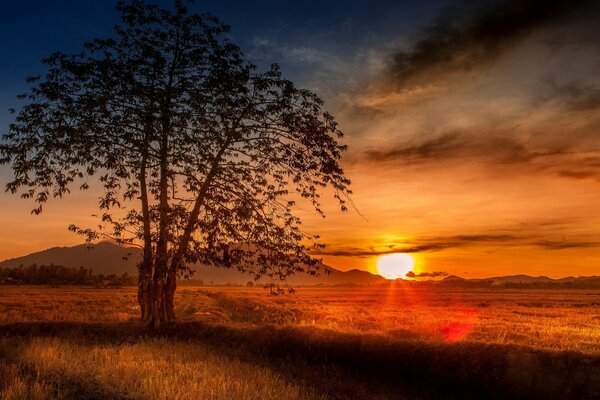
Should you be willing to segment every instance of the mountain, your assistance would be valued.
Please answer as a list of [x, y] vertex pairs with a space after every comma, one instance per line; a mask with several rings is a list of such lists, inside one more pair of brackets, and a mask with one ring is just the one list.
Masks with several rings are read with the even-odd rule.
[[[125, 272], [134, 276], [138, 273], [136, 266], [141, 260], [141, 250], [135, 247], [126, 247], [117, 245], [111, 242], [101, 242], [92, 246], [84, 245], [69, 247], [57, 247], [0, 262], [0, 268], [7, 267], [29, 266], [33, 264], [42, 265], [52, 264], [75, 268], [82, 266], [92, 269], [94, 273], [108, 275], [112, 274], [121, 275]], [[535, 288], [600, 288], [600, 277], [596, 276], [588, 277], [569, 277], [558, 279], [554, 279], [544, 276], [533, 277], [523, 274], [479, 279], [466, 279], [453, 275], [447, 277], [439, 281], [421, 281], [420, 284], [428, 284], [444, 287], [496, 287]], [[366, 271], [354, 269], [347, 271], [342, 271], [325, 266], [320, 275], [316, 277], [304, 274], [297, 274], [289, 278], [287, 283], [294, 286], [299, 285], [361, 285], [384, 284], [389, 282], [382, 277]], [[198, 264], [191, 267], [195, 272], [193, 278], [202, 280], [206, 283], [225, 284], [239, 284], [244, 285], [253, 279], [252, 275], [242, 273], [235, 269], [223, 268]]]
[[593, 289], [600, 289], [600, 276], [578, 277], [569, 277], [557, 279], [553, 279], [546, 276], [539, 276], [535, 277], [521, 274], [519, 275], [504, 276], [478, 279], [466, 279], [452, 275], [447, 277], [436, 283], [439, 286], [446, 287], [477, 288], [494, 287], [517, 288], [570, 288]]
[[[137, 275], [136, 265], [141, 261], [141, 250], [135, 247], [126, 247], [117, 245], [111, 242], [101, 242], [91, 246], [85, 244], [71, 247], [57, 247], [0, 262], [0, 267], [17, 267], [21, 265], [28, 266], [33, 264], [42, 265], [53, 264], [76, 268], [82, 266], [92, 269], [94, 273], [107, 275], [112, 274], [121, 275], [126, 272], [130, 275]], [[324, 267], [320, 276], [316, 277], [304, 274], [297, 274], [288, 279], [288, 283], [292, 285], [361, 285], [379, 283], [386, 280], [380, 276], [361, 270], [340, 271], [330, 267]], [[253, 280], [253, 276], [240, 272], [236, 269], [223, 268], [198, 264], [191, 267], [195, 272], [193, 278], [202, 280], [206, 283], [227, 284], [244, 284]], [[324, 273], [326, 268], [330, 273]]]
[[121, 275], [126, 272], [131, 275], [137, 273], [136, 265], [141, 259], [140, 250], [134, 247], [125, 247], [119, 246], [110, 242], [101, 242], [91, 246], [84, 244], [71, 247], [56, 247], [24, 256], [6, 260], [0, 263], [0, 267], [17, 267], [20, 265], [28, 266], [33, 264], [42, 265], [52, 264], [75, 268], [82, 266], [90, 268], [97, 274], [102, 274], [106, 275], [113, 274]]
[[483, 279], [485, 281], [492, 281], [498, 283], [508, 283], [506, 282], [515, 283], [523, 283], [546, 282], [556, 281], [546, 276], [531, 277], [533, 276], [524, 275], [519, 275], [505, 276], [499, 277], [495, 277]]
[[455, 275], [450, 275], [440, 281], [440, 283], [443, 282], [447, 283], [454, 282], [461, 282], [465, 281], [465, 279], [457, 276]]

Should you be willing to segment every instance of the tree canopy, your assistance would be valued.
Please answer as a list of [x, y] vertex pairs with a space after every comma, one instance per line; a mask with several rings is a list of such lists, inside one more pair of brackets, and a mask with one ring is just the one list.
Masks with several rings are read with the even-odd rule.
[[11, 165], [15, 176], [6, 189], [36, 202], [36, 214], [50, 198], [62, 197], [74, 188], [89, 189], [91, 180], [99, 180], [104, 190], [99, 202], [101, 224], [95, 228], [73, 226], [69, 228], [92, 241], [106, 235], [122, 243], [137, 244], [145, 250], [139, 276], [139, 298], [144, 320], [155, 323], [175, 318], [173, 300], [177, 275], [189, 273], [188, 264], [199, 262], [233, 267], [278, 281], [298, 272], [316, 273], [320, 261], [310, 255], [311, 246], [319, 246], [318, 237], [302, 229], [295, 202], [308, 201], [317, 213], [323, 214], [320, 201], [326, 187], [345, 211], [350, 184], [339, 163], [345, 147], [337, 141], [343, 136], [334, 118], [323, 109], [323, 102], [315, 93], [297, 87], [283, 76], [276, 63], [261, 73], [228, 37], [229, 27], [210, 14], [192, 14], [182, 1], [177, 1], [171, 9], [136, 0], [117, 4], [123, 20], [115, 29], [115, 38], [94, 40], [85, 44], [81, 54], [54, 53], [43, 61], [48, 71], [42, 76], [28, 78], [32, 88], [21, 97], [25, 102], [2, 140], [0, 162]]

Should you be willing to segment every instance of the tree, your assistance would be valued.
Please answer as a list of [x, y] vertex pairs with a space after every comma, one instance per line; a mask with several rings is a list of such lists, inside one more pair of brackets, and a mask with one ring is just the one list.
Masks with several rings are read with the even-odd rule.
[[237, 268], [258, 277], [267, 275], [278, 290], [277, 282], [299, 271], [316, 275], [320, 261], [309, 254], [312, 246], [321, 246], [317, 237], [304, 231], [295, 212], [297, 200], [308, 201], [321, 215], [320, 198], [326, 187], [345, 211], [350, 184], [339, 163], [344, 147], [336, 141], [343, 136], [334, 118], [322, 109], [323, 101], [312, 92], [296, 88], [291, 81], [284, 79], [277, 64], [260, 73], [228, 36], [229, 27], [210, 14], [192, 15], [181, 0], [171, 10], [137, 0], [118, 4], [123, 23], [115, 28], [116, 38], [89, 41], [80, 54], [69, 55], [58, 52], [43, 60], [48, 69], [44, 76], [27, 78], [32, 89], [20, 98], [26, 101], [2, 142], [0, 163], [11, 164], [15, 178], [7, 184], [7, 190], [35, 201], [38, 214], [49, 198], [67, 195], [73, 186], [88, 190], [91, 178], [98, 179], [104, 190], [99, 202], [101, 224], [94, 229], [69, 226], [72, 231], [86, 236], [89, 242], [105, 236], [144, 249], [139, 269], [138, 297], [143, 320], [155, 326], [175, 318], [174, 299], [177, 275], [190, 276], [189, 265], [198, 262]]

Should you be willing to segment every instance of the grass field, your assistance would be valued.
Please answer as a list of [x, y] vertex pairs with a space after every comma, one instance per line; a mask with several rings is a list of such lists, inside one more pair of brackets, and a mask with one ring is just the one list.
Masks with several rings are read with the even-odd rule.
[[271, 296], [261, 288], [182, 287], [177, 294], [178, 323], [155, 334], [138, 324], [135, 288], [103, 289], [80, 287], [57, 288], [12, 286], [0, 287], [0, 399], [51, 398], [221, 399], [440, 398], [600, 398], [600, 292], [579, 290], [489, 290], [425, 289], [399, 284], [391, 287], [301, 288], [295, 295]]

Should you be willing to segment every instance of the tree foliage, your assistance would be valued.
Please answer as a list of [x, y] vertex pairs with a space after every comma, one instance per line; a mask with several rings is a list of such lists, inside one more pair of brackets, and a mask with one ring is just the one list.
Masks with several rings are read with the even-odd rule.
[[0, 283], [9, 284], [56, 285], [60, 284], [77, 285], [117, 286], [135, 284], [134, 280], [126, 273], [119, 276], [115, 274], [103, 275], [104, 274], [95, 275], [92, 270], [81, 266], [79, 268], [67, 267], [60, 265], [51, 264], [47, 265], [37, 265], [35, 263], [29, 266], [7, 267], [0, 268]]
[[144, 259], [140, 265], [140, 301], [144, 318], [154, 320], [172, 319], [176, 275], [189, 273], [188, 264], [199, 262], [238, 268], [258, 276], [268, 275], [276, 282], [298, 272], [316, 273], [320, 261], [309, 254], [311, 246], [321, 246], [316, 237], [302, 229], [295, 202], [309, 202], [317, 212], [323, 214], [320, 201], [323, 189], [328, 188], [345, 211], [349, 183], [339, 163], [344, 148], [337, 140], [343, 136], [334, 118], [323, 110], [323, 102], [315, 93], [299, 88], [283, 77], [277, 64], [260, 73], [228, 36], [229, 28], [212, 15], [191, 14], [183, 2], [177, 0], [172, 10], [136, 0], [118, 5], [123, 22], [115, 28], [115, 38], [90, 41], [79, 54], [54, 53], [43, 61], [48, 70], [44, 76], [28, 78], [31, 90], [21, 97], [26, 103], [3, 138], [0, 161], [11, 165], [15, 176], [6, 189], [36, 202], [36, 214], [50, 198], [61, 197], [75, 188], [88, 189], [92, 180], [99, 180], [104, 190], [99, 202], [101, 224], [94, 229], [71, 226], [72, 230], [92, 241], [106, 235], [122, 243], [139, 244], [144, 250]]

